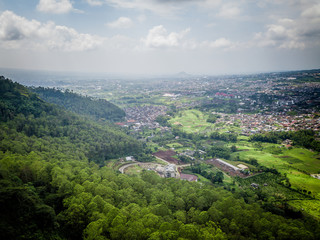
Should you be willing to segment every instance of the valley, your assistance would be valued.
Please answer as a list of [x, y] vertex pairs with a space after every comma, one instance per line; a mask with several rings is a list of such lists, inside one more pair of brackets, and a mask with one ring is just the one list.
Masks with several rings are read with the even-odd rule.
[[[258, 75], [219, 77], [212, 78], [189, 75], [185, 78], [151, 79], [144, 85], [137, 80], [124, 80], [114, 86], [111, 79], [105, 86], [99, 79], [99, 87], [87, 89], [85, 82], [69, 85], [65, 83], [59, 87], [63, 91], [31, 87], [27, 88], [2, 77], [2, 97], [1, 110], [2, 114], [0, 154], [1, 172], [1, 202], [9, 208], [0, 210], [4, 213], [2, 220], [4, 236], [10, 238], [20, 235], [26, 230], [26, 239], [39, 238], [44, 234], [65, 239], [166, 239], [169, 233], [174, 240], [183, 235], [185, 239], [232, 239], [244, 236], [254, 239], [263, 239], [267, 235], [274, 236], [278, 239], [289, 239], [288, 233], [295, 234], [296, 239], [317, 239], [319, 229], [320, 175], [319, 107], [318, 103], [320, 90], [317, 86], [320, 71], [312, 71]], [[22, 227], [13, 232], [10, 227], [17, 223]], [[28, 219], [35, 224], [24, 224], [18, 219]], [[16, 197], [23, 200], [26, 204], [17, 206]], [[251, 214], [264, 223], [257, 226]], [[249, 84], [252, 78], [260, 79], [256, 85]], [[90, 86], [96, 86], [93, 79]], [[46, 225], [39, 223], [40, 218]], [[308, 79], [300, 77], [307, 75]]]

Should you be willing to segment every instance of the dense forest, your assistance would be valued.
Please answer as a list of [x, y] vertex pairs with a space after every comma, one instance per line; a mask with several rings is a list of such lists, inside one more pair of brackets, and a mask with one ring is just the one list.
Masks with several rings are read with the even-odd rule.
[[81, 115], [92, 117], [99, 120], [107, 120], [115, 122], [124, 120], [125, 112], [121, 109], [115, 105], [103, 99], [95, 99], [91, 97], [79, 95], [69, 90], [63, 92], [57, 89], [40, 87], [34, 88], [34, 87], [29, 89], [39, 95], [41, 99], [45, 100], [47, 102], [56, 104], [63, 107], [68, 110]]
[[101, 125], [83, 118], [47, 103], [21, 85], [1, 77], [0, 82], [0, 109], [1, 113], [0, 132], [0, 239], [84, 239], [88, 240], [117, 239], [147, 239], [151, 240], [188, 239], [320, 239], [320, 223], [308, 217], [291, 218], [285, 215], [277, 215], [263, 209], [255, 195], [249, 195], [241, 191], [229, 192], [219, 184], [203, 184], [159, 177], [155, 172], [144, 171], [138, 176], [125, 175], [104, 166], [106, 160], [121, 156], [143, 154], [144, 150], [141, 144], [111, 125]]

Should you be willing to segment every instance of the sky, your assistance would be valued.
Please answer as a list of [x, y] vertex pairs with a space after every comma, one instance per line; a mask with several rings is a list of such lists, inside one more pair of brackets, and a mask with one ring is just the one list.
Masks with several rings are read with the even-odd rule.
[[311, 69], [320, 68], [320, 0], [26, 0], [0, 0], [0, 68], [10, 68], [57, 71], [90, 72], [98, 72], [124, 74], [172, 74], [184, 71], [191, 74], [228, 74]]

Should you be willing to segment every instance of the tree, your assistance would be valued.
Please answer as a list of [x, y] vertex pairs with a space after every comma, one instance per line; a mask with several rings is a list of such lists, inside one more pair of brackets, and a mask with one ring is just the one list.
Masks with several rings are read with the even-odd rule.
[[213, 177], [212, 181], [213, 183], [217, 182], [218, 183], [222, 183], [224, 178], [224, 176], [222, 172], [220, 171], [218, 171]]
[[237, 147], [234, 145], [232, 145], [230, 149], [231, 149], [232, 152], [236, 152], [237, 151]]

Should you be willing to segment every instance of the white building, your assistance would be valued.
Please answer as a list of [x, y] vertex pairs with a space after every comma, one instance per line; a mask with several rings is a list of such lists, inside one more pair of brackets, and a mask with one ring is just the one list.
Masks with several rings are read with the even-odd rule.
[[167, 177], [171, 177], [175, 178], [176, 176], [176, 165], [174, 164], [170, 164], [166, 166], [165, 167], [164, 172], [164, 176]]

